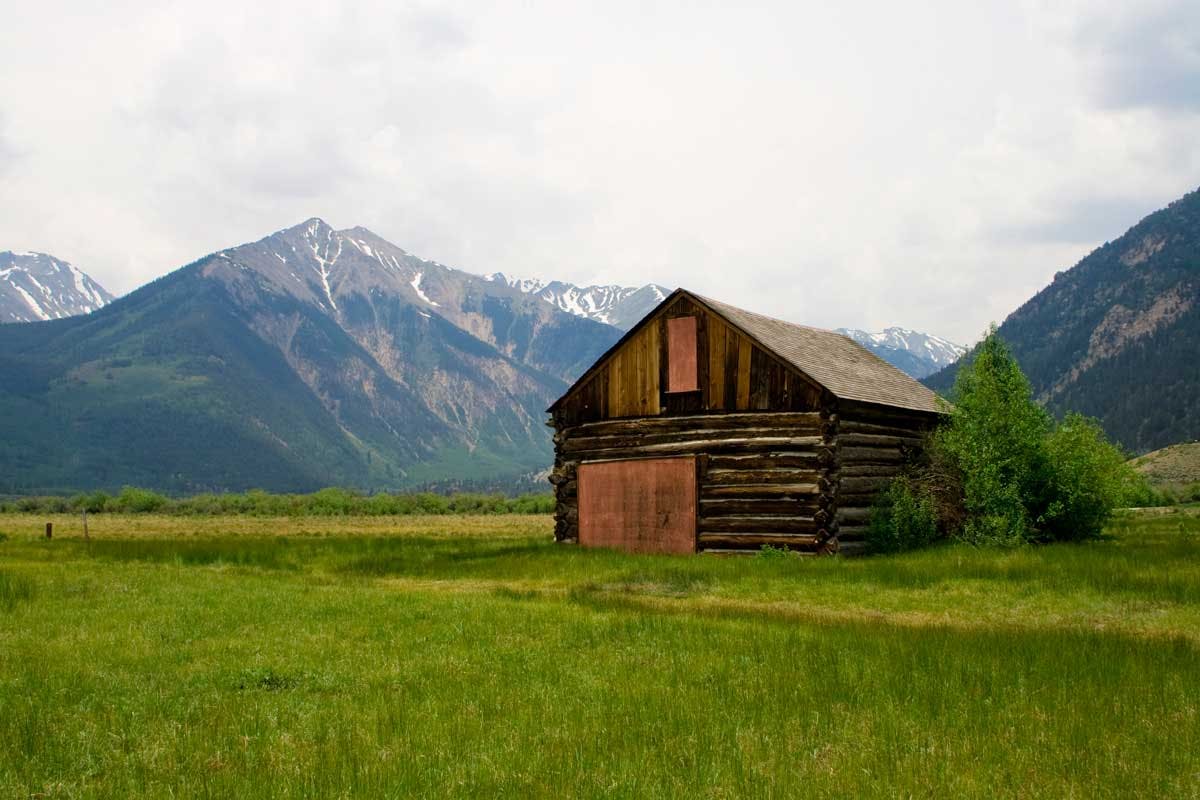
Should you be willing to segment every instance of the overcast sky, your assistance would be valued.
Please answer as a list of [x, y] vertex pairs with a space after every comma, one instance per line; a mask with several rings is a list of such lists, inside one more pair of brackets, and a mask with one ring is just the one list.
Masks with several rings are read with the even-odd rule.
[[339, 229], [361, 224], [415, 254], [473, 271], [591, 282], [680, 285], [765, 313], [820, 326], [908, 326], [968, 343], [1089, 251], [1200, 183], [1200, 2], [800, 3], [621, 3], [428, 4], [111, 1], [103, 3], [13, 3], [0, 26], [0, 249], [37, 249], [69, 259], [119, 294], [207, 253], [319, 216]]

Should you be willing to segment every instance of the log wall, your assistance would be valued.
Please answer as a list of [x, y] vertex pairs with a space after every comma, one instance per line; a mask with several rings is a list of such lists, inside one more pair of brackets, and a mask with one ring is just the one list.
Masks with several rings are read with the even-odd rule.
[[808, 553], [857, 552], [864, 547], [867, 522], [875, 496], [919, 449], [924, 435], [934, 421], [934, 416], [841, 402], [821, 411], [785, 412], [699, 413], [686, 416], [665, 416], [559, 425], [555, 436], [556, 462], [550, 478], [556, 492], [555, 537], [563, 542], [579, 541], [578, 470], [580, 462], [690, 455], [698, 458], [697, 550], [705, 551], [750, 551], [767, 544]]
[[834, 462], [827, 416], [819, 412], [753, 412], [603, 421], [560, 428], [556, 434], [556, 463], [550, 479], [556, 490], [556, 540], [577, 542], [579, 533], [577, 474], [580, 462], [689, 454], [698, 457], [697, 547], [703, 551], [751, 550], [767, 544], [810, 552], [824, 550], [834, 538], [836, 502], [830, 477]]
[[836, 500], [837, 543], [831, 548], [848, 555], [865, 549], [866, 532], [872, 506], [878, 494], [920, 451], [925, 437], [937, 420], [937, 415], [842, 401], [839, 405], [837, 428], [837, 467], [832, 478], [837, 483]]

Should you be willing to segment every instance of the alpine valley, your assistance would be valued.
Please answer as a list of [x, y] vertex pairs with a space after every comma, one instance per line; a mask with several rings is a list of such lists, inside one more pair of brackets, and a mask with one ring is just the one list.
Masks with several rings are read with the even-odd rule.
[[[670, 292], [663, 286], [589, 286], [469, 273], [414, 256], [363, 228], [336, 230], [318, 218], [257, 241], [213, 253], [116, 300], [78, 269], [47, 255], [0, 253], [1, 274], [12, 283], [9, 321], [43, 320], [0, 327], [0, 493], [58, 492], [135, 485], [180, 493], [258, 488], [302, 492], [336, 484], [366, 489], [428, 488], [542, 488], [536, 477], [552, 463], [552, 445], [543, 410], [593, 361]], [[953, 345], [923, 334], [891, 328], [882, 334], [849, 333], [900, 368], [924, 375], [954, 353]]]
[[550, 464], [552, 449], [543, 411], [576, 375], [619, 337], [619, 329], [558, 308], [509, 285], [414, 257], [361, 227], [338, 231], [317, 218], [254, 242], [207, 256], [84, 316], [0, 328], [0, 492], [56, 491], [132, 484], [179, 492], [255, 488], [297, 492], [336, 484], [367, 488], [463, 485], [512, 486]]

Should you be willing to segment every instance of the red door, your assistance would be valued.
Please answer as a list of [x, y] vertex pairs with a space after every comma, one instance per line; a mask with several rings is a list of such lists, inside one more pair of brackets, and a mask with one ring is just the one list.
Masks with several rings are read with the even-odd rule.
[[578, 471], [579, 539], [581, 546], [604, 547], [644, 553], [694, 553], [696, 549], [697, 496], [696, 481], [696, 459], [687, 457], [592, 462], [581, 464]]

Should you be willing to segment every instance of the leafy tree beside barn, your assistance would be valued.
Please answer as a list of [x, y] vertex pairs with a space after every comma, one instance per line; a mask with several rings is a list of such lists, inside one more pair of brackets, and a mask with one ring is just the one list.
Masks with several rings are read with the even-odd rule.
[[932, 434], [920, 460], [882, 494], [871, 520], [870, 539], [875, 550], [897, 550], [920, 546], [940, 536], [954, 536], [976, 544], [1012, 545], [1028, 542], [1077, 540], [1098, 537], [1114, 510], [1145, 489], [1141, 478], [1129, 467], [1121, 450], [1108, 441], [1098, 424], [1079, 414], [1068, 414], [1060, 423], [1034, 401], [1032, 390], [1014, 357], [993, 329], [958, 373], [952, 396], [954, 404], [945, 422]]

